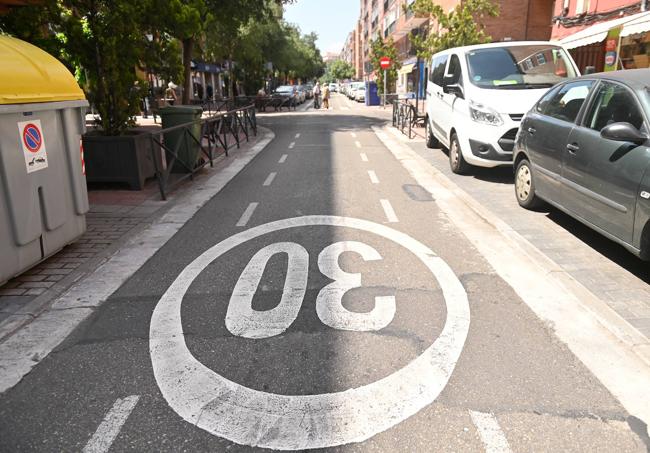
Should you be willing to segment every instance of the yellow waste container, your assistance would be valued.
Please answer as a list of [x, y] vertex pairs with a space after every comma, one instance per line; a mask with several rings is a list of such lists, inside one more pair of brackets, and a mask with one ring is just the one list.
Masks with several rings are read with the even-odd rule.
[[15, 38], [0, 35], [0, 150], [0, 284], [31, 267], [80, 237], [86, 230], [85, 215], [89, 209], [87, 190], [82, 161], [81, 136], [85, 130], [85, 111], [88, 105], [83, 92], [72, 75], [60, 61], [37, 47]]

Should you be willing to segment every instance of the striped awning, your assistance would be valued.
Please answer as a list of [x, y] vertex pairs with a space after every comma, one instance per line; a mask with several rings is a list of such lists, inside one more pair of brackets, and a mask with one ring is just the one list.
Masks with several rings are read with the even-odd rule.
[[615, 27], [622, 26], [621, 36], [623, 37], [644, 32], [650, 31], [650, 11], [634, 14], [613, 20], [596, 24], [560, 40], [558, 42], [568, 49], [572, 49], [598, 43], [604, 41], [609, 31]]

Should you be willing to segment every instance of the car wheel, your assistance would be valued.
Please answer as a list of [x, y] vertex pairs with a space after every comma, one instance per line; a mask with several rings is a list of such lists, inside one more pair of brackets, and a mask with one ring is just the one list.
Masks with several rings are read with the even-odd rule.
[[470, 170], [470, 166], [465, 160], [463, 156], [459, 141], [456, 133], [453, 133], [451, 137], [449, 153], [449, 157], [450, 167], [453, 173], [460, 174], [465, 174]]
[[426, 146], [429, 148], [435, 148], [439, 147], [439, 143], [438, 141], [435, 137], [432, 130], [428, 116], [425, 121]]
[[534, 180], [531, 164], [527, 159], [522, 159], [517, 165], [515, 172], [515, 193], [519, 205], [527, 209], [532, 209], [540, 207], [542, 205], [542, 201], [536, 196]]

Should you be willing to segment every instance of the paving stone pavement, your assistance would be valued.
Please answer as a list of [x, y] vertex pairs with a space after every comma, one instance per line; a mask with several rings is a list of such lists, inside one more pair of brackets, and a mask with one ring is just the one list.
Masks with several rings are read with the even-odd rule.
[[[149, 224], [168, 207], [170, 203], [161, 200], [158, 184], [155, 179], [150, 179], [142, 191], [123, 190], [115, 186], [90, 187], [88, 194], [90, 209], [86, 216], [87, 232], [74, 242], [22, 274], [10, 280], [0, 287], [0, 341], [25, 322], [21, 318], [35, 316], [39, 310], [65, 291], [76, 281], [103, 262], [106, 258], [116, 251], [128, 236]], [[218, 151], [214, 169], [207, 166], [197, 175], [210, 174], [220, 168], [217, 163], [224, 155]], [[242, 134], [241, 151], [255, 144], [256, 138], [247, 143]], [[174, 190], [178, 191], [182, 190], [182, 186]], [[238, 152], [234, 148], [230, 152]]]
[[423, 137], [404, 142], [461, 188], [500, 218], [562, 268], [591, 292], [602, 300], [646, 337], [650, 339], [650, 263], [644, 262], [614, 243], [555, 208], [548, 206], [536, 212], [523, 209], [516, 202], [513, 185], [514, 180], [511, 168], [481, 169], [477, 168], [468, 176], [454, 175], [449, 168], [448, 157], [443, 150], [426, 148]]

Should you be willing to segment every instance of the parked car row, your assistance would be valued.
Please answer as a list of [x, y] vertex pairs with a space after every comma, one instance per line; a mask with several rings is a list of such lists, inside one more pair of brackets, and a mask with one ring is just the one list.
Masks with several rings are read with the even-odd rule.
[[432, 56], [427, 88], [426, 143], [431, 148], [441, 145], [448, 149], [451, 170], [462, 175], [473, 167], [515, 166], [515, 198], [522, 207], [532, 209], [547, 202], [620, 244], [643, 259], [650, 260], [650, 69], [628, 70], [581, 76], [571, 56], [560, 46], [546, 42], [509, 42], [450, 49]]
[[365, 102], [365, 82], [350, 82], [342, 85], [341, 92], [346, 95], [349, 99], [354, 100], [358, 102]]
[[304, 103], [307, 99], [312, 97], [313, 93], [312, 89], [308, 89], [306, 85], [282, 85], [277, 87], [274, 93], [285, 96], [289, 96], [295, 99], [296, 104], [300, 104]]

